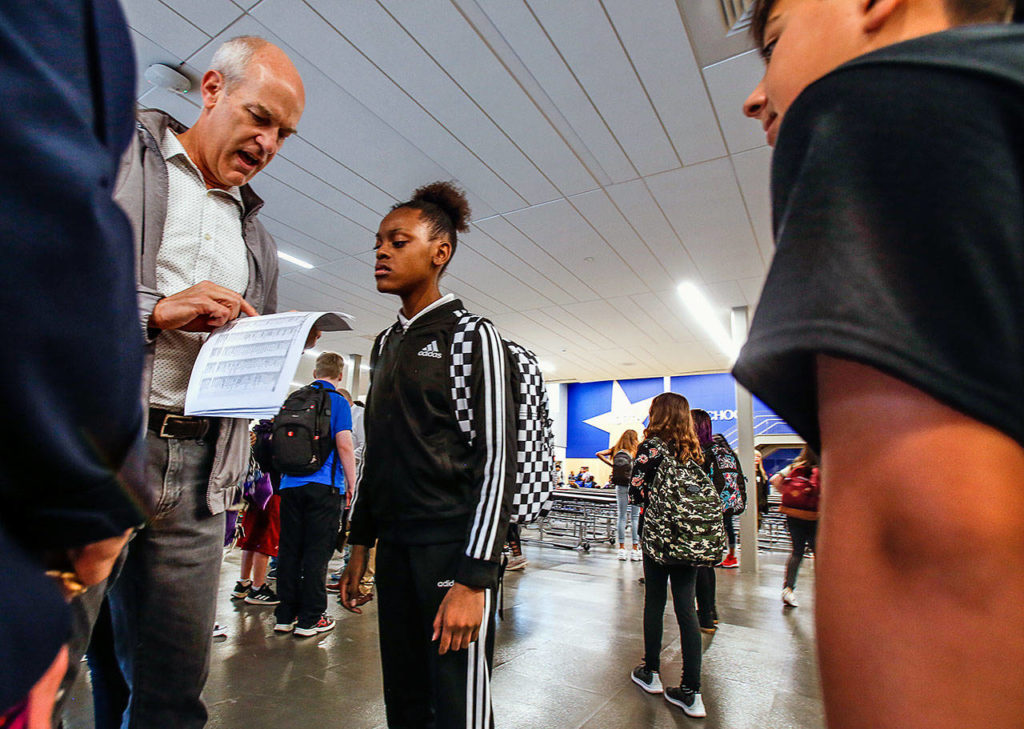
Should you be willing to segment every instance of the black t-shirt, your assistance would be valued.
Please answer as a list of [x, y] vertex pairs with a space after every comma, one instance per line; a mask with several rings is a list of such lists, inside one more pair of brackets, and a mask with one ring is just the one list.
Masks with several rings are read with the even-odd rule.
[[781, 128], [772, 168], [773, 220], [777, 250], [746, 344], [733, 371], [737, 379], [790, 423], [815, 449], [820, 448], [814, 354], [823, 353], [864, 363], [905, 381], [959, 411], [1000, 429], [1024, 445], [1024, 29], [1017, 25], [960, 28], [898, 44], [856, 59], [809, 86], [791, 107]]

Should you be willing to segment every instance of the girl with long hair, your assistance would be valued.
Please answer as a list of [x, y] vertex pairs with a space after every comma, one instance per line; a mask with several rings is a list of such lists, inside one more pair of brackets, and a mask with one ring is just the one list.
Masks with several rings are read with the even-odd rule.
[[623, 432], [613, 447], [595, 454], [598, 459], [612, 467], [611, 482], [616, 488], [618, 559], [623, 562], [628, 558], [624, 543], [627, 515], [630, 520], [632, 547], [630, 558], [634, 561], [640, 561], [641, 555], [639, 540], [639, 506], [629, 504], [628, 493], [633, 460], [636, 455], [639, 438], [636, 430], [630, 429]]
[[797, 576], [807, 545], [814, 551], [816, 547], [816, 540], [820, 486], [817, 455], [806, 444], [795, 460], [787, 467], [772, 477], [771, 484], [783, 494], [780, 512], [786, 515], [787, 528], [790, 534], [792, 549], [787, 561], [782, 600], [786, 607], [798, 607], [795, 591]]
[[[652, 400], [648, 425], [634, 461], [631, 482], [644, 506], [642, 535], [645, 582], [644, 627], [644, 660], [632, 673], [632, 680], [649, 693], [663, 693], [667, 701], [679, 707], [690, 717], [706, 716], [700, 690], [702, 642], [695, 607], [695, 581], [698, 566], [713, 565], [720, 557], [724, 542], [720, 500], [702, 466], [703, 455], [686, 398], [676, 393], [663, 393]], [[664, 688], [660, 679], [660, 659], [663, 619], [669, 583], [672, 590], [674, 608], [681, 635], [683, 666], [680, 686]]]
[[[715, 633], [718, 620], [716, 605], [716, 576], [714, 567], [703, 566], [698, 568], [696, 582], [696, 596], [698, 621], [702, 632]], [[724, 479], [719, 469], [715, 468], [715, 457], [713, 451], [713, 429], [711, 417], [705, 410], [693, 408], [691, 412], [695, 430], [703, 453], [702, 467], [712, 480], [716, 490], [720, 494], [724, 487]], [[733, 534], [729, 549], [733, 548], [735, 537], [731, 529], [732, 515], [723, 514], [723, 524], [727, 535]]]

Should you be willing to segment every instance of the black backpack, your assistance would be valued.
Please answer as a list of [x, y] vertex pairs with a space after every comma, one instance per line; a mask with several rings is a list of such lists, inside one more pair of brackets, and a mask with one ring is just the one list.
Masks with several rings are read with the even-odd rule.
[[306, 476], [314, 474], [325, 464], [335, 447], [330, 428], [331, 412], [330, 391], [309, 385], [301, 388], [290, 395], [285, 401], [274, 421], [271, 440], [271, 454], [274, 468], [282, 474], [293, 476]]
[[628, 486], [632, 471], [632, 465], [633, 459], [626, 450], [620, 450], [613, 455], [613, 464], [611, 476], [611, 483], [618, 486]]

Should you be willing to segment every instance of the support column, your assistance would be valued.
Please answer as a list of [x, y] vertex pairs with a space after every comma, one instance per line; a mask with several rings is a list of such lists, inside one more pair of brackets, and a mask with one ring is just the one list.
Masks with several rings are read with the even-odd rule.
[[[747, 496], [746, 509], [740, 517], [740, 572], [758, 572], [758, 558], [757, 539], [758, 535], [756, 483], [754, 477], [754, 440], [752, 398], [751, 393], [737, 383], [735, 383], [738, 444], [737, 453], [740, 459], [742, 471], [747, 477], [746, 492]], [[746, 339], [749, 325], [747, 305], [732, 308], [731, 317], [731, 335], [737, 350]]]
[[362, 367], [363, 356], [359, 354], [349, 354], [351, 364], [350, 367], [349, 379], [350, 386], [348, 389], [352, 396], [353, 400], [357, 400], [361, 399], [360, 392], [362, 377]]

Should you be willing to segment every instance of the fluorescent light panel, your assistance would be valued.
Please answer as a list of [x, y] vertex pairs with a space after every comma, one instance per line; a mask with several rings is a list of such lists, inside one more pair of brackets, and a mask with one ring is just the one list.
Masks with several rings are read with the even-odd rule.
[[729, 356], [731, 362], [735, 361], [739, 348], [734, 342], [722, 323], [720, 314], [714, 307], [698, 286], [692, 282], [688, 281], [680, 284], [677, 289], [677, 293], [686, 305], [695, 321], [709, 336], [712, 340], [723, 352]]
[[313, 264], [283, 252], [279, 250], [278, 253], [279, 258], [299, 266], [305, 269], [312, 269], [314, 268]]

